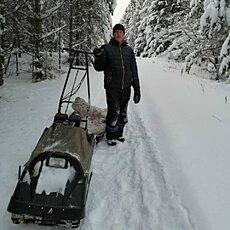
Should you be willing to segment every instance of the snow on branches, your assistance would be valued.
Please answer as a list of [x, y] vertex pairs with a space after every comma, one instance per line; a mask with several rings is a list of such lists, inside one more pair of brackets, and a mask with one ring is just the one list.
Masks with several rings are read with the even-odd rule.
[[209, 36], [211, 38], [213, 31], [219, 31], [226, 20], [226, 4], [225, 0], [205, 0], [203, 6], [204, 12], [200, 19], [200, 21], [201, 31], [208, 34], [208, 38]]
[[225, 77], [223, 78], [228, 78], [229, 76], [230, 59], [230, 58], [230, 33], [224, 42], [222, 46], [220, 54], [221, 62], [219, 70], [219, 75], [223, 75]]

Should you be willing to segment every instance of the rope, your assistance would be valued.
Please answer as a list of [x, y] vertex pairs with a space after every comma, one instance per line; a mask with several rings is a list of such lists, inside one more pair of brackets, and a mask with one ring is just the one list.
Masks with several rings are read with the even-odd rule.
[[[78, 70], [75, 75], [74, 81], [72, 87], [72, 88], [69, 94], [69, 99], [68, 101], [70, 101], [71, 97], [72, 97], [74, 88], [77, 78], [79, 71], [80, 70]], [[65, 113], [67, 113], [68, 108], [69, 104], [69, 102], [66, 107]], [[67, 98], [68, 96], [66, 95], [63, 99]]]
[[77, 93], [85, 79], [86, 75], [86, 73], [85, 73], [82, 78], [78, 85], [77, 86], [72, 88], [71, 92], [70, 92], [63, 97], [63, 100], [65, 100], [69, 97], [70, 98]]

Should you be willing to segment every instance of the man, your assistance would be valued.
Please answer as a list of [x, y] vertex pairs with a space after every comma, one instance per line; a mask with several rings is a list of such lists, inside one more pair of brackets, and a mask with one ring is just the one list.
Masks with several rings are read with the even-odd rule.
[[124, 26], [120, 24], [116, 24], [113, 28], [113, 36], [108, 44], [103, 45], [101, 48], [97, 48], [93, 51], [95, 58], [94, 67], [96, 71], [104, 71], [104, 87], [106, 91], [107, 110], [106, 123], [106, 133], [107, 143], [110, 145], [116, 145], [117, 140], [122, 142], [125, 141], [123, 134], [124, 127], [127, 122], [127, 111], [128, 103], [130, 99], [131, 89], [132, 85], [134, 89], [134, 97], [133, 99], [135, 103], [139, 103], [140, 99], [140, 87], [137, 68], [135, 56], [133, 51], [124, 38], [125, 30]]

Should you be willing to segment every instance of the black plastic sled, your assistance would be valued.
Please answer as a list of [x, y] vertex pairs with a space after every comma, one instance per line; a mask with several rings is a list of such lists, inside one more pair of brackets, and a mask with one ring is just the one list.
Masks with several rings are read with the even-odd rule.
[[[72, 103], [71, 98], [77, 93], [85, 78], [87, 79], [88, 99], [90, 104], [89, 72], [88, 69], [88, 57], [89, 53], [81, 51], [71, 50], [71, 62], [59, 103], [58, 112], [55, 116], [53, 124], [48, 128], [45, 129], [21, 174], [21, 169], [19, 166], [19, 176], [17, 185], [8, 206], [8, 210], [12, 215], [12, 221], [17, 224], [24, 223], [35, 223], [43, 225], [57, 225], [65, 227], [78, 227], [81, 219], [85, 217], [85, 209], [90, 182], [92, 174], [90, 171], [91, 160], [96, 139], [96, 136], [92, 133], [88, 133], [87, 126], [87, 117], [83, 119], [80, 116], [69, 111], [68, 105]], [[83, 57], [84, 66], [75, 66], [76, 58]], [[70, 74], [72, 69], [78, 72], [84, 71], [84, 75], [81, 79], [77, 79], [78, 74]], [[70, 91], [68, 91], [68, 85], [70, 85]], [[64, 106], [66, 111], [62, 112]], [[72, 75], [74, 78], [71, 82]]]

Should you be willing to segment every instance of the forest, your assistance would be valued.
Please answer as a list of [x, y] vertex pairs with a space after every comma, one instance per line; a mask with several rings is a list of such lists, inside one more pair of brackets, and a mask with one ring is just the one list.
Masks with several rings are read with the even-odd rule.
[[193, 64], [210, 73], [211, 79], [223, 81], [229, 81], [230, 48], [229, 44], [230, 34], [229, 36], [230, 14], [229, 1], [221, 0], [135, 0], [131, 0], [129, 5], [126, 10], [122, 22], [128, 29], [126, 36], [131, 46], [134, 47], [137, 56], [147, 57], [158, 56], [165, 56], [176, 61], [185, 63], [185, 70], [188, 74]]
[[0, 3], [0, 83], [2, 86], [4, 77], [7, 73], [12, 56], [14, 56], [15, 64], [17, 69], [16, 73], [17, 75], [21, 72], [18, 66], [19, 60], [23, 55], [29, 56], [31, 61], [31, 73], [33, 81], [35, 82], [52, 77], [50, 69], [49, 61], [53, 54], [59, 55], [59, 68], [61, 68], [61, 53], [64, 48], [72, 49], [73, 48], [89, 51], [92, 47], [104, 42], [109, 39], [108, 32], [111, 28], [111, 15], [113, 12], [115, 4], [114, 0], [36, 0], [1, 0]]
[[[58, 58], [58, 63], [56, 68], [61, 68], [63, 48], [74, 48], [89, 51], [98, 46], [109, 41], [111, 34], [112, 22], [111, 17], [116, 6], [116, 0], [59, 0], [55, 1], [41, 0], [20, 0], [12, 1], [0, 0], [0, 85], [2, 85], [5, 77], [9, 68], [9, 64], [13, 58], [15, 63], [16, 73], [19, 76], [20, 70], [18, 65], [20, 57], [25, 56], [30, 57], [31, 74], [33, 82], [52, 77], [50, 61], [55, 54]], [[189, 72], [194, 65], [209, 73], [211, 79], [229, 82], [229, 65], [230, 61], [229, 48], [230, 3], [224, 0], [131, 0], [121, 21], [126, 27], [126, 37], [129, 45], [133, 47], [137, 56], [145, 57], [164, 56], [175, 61], [185, 63], [184, 71]]]

